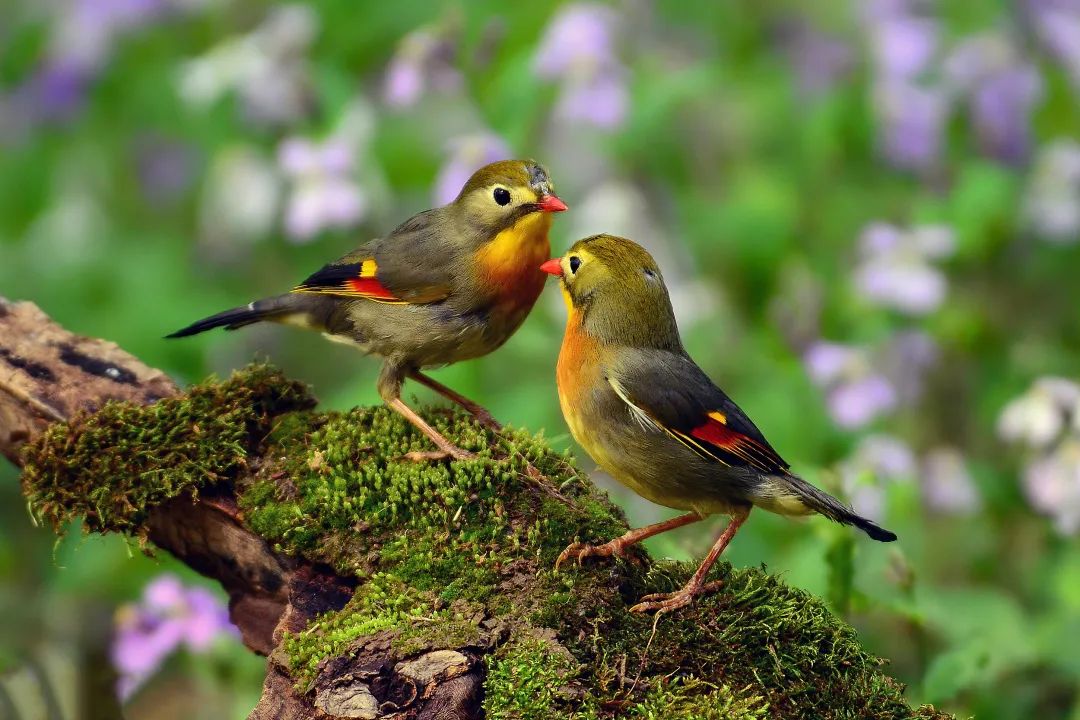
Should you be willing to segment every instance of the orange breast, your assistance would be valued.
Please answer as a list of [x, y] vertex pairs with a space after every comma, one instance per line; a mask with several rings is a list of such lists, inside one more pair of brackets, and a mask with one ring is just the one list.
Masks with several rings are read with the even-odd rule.
[[583, 416], [584, 403], [590, 402], [589, 394], [600, 380], [600, 345], [582, 329], [580, 311], [570, 308], [566, 328], [556, 368], [556, 378], [561, 408], [565, 419], [572, 433], [579, 443], [586, 445], [587, 430]]
[[522, 219], [512, 227], [503, 231], [478, 251], [476, 258], [481, 278], [497, 301], [496, 305], [511, 314], [526, 312], [533, 306], [543, 288], [547, 276], [538, 267], [551, 256], [548, 235], [552, 217], [547, 213], [535, 213]]

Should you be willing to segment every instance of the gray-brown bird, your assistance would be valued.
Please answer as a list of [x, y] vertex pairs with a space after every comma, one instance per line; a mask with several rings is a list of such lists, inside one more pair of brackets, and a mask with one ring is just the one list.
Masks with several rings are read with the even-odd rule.
[[386, 404], [409, 420], [439, 448], [424, 456], [467, 459], [471, 454], [453, 445], [400, 399], [404, 378], [411, 377], [465, 408], [491, 429], [500, 426], [485, 409], [424, 374], [420, 371], [482, 356], [500, 347], [520, 326], [542, 292], [545, 276], [538, 266], [551, 254], [548, 234], [553, 213], [566, 210], [544, 168], [532, 160], [508, 160], [487, 165], [471, 176], [453, 203], [414, 215], [385, 237], [370, 242], [316, 272], [290, 292], [212, 315], [168, 336], [180, 338], [222, 326], [230, 330], [264, 320], [321, 331], [328, 339], [346, 343], [384, 360], [377, 387]]
[[782, 515], [797, 516], [819, 513], [835, 521], [856, 526], [877, 541], [894, 541], [897, 536], [860, 516], [833, 497], [795, 475], [743, 411], [709, 379], [684, 350], [663, 278], [653, 258], [642, 247], [624, 238], [600, 235], [578, 241], [563, 257], [544, 262], [543, 271], [559, 277], [569, 314], [557, 368], [557, 383], [562, 411], [576, 441], [614, 478], [651, 502], [688, 512], [672, 519], [634, 530], [601, 545], [574, 543], [559, 556], [557, 567], [570, 558], [623, 555], [626, 548], [656, 534], [701, 520], [712, 514], [729, 514], [731, 521], [687, 584], [675, 593], [647, 596], [631, 610], [665, 612], [682, 606], [717, 585], [705, 582], [709, 571], [754, 506]]

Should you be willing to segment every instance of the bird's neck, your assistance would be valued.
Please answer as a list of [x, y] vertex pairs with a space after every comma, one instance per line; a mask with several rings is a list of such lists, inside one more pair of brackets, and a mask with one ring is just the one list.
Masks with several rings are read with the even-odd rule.
[[683, 352], [677, 324], [669, 301], [665, 299], [665, 304], [659, 308], [653, 302], [629, 295], [614, 299], [608, 294], [597, 300], [599, 293], [594, 296], [577, 300], [568, 319], [574, 317], [580, 333], [588, 336], [595, 342], [602, 345], [660, 349], [676, 352]]
[[481, 246], [475, 256], [481, 284], [490, 290], [497, 304], [502, 303], [527, 309], [533, 305], [542, 290], [546, 276], [538, 267], [551, 255], [548, 234], [551, 224], [551, 215], [547, 213], [534, 213], [524, 217], [512, 226], [501, 231], [491, 240]]

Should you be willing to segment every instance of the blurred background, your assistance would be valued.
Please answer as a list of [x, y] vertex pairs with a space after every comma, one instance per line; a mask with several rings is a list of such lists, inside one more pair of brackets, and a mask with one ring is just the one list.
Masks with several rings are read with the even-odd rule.
[[[585, 234], [609, 230], [646, 244], [662, 264], [689, 352], [749, 413], [796, 469], [899, 534], [900, 542], [882, 546], [819, 519], [799, 524], [757, 513], [726, 555], [736, 565], [759, 565], [826, 599], [908, 686], [909, 698], [980, 718], [1080, 718], [1080, 104], [1080, 2], [1073, 0], [861, 1], [721, 3], [567, 3], [197, 0], [0, 0], [0, 295], [32, 301], [75, 332], [107, 338], [186, 384], [263, 357], [313, 385], [326, 408], [375, 402], [376, 362], [302, 331], [271, 326], [165, 342], [161, 336], [207, 314], [279, 291], [418, 210], [450, 201], [473, 168], [504, 156], [534, 157], [546, 164], [571, 211], [557, 218], [552, 238], [557, 253]], [[77, 688], [123, 696], [129, 718], [243, 718], [259, 696], [264, 662], [243, 650], [222, 613], [223, 594], [165, 556], [150, 558], [122, 538], [81, 537], [76, 526], [62, 542], [29, 521], [13, 467], [0, 466], [0, 712], [20, 717], [72, 718]], [[574, 448], [558, 410], [552, 375], [565, 311], [551, 288], [520, 332], [496, 354], [435, 373], [440, 380], [485, 404], [503, 421], [543, 432], [557, 448]], [[656, 538], [652, 552], [683, 559], [702, 555], [723, 520]], [[669, 515], [598, 476], [637, 526]], [[86, 667], [114, 668], [114, 678], [86, 674]]]

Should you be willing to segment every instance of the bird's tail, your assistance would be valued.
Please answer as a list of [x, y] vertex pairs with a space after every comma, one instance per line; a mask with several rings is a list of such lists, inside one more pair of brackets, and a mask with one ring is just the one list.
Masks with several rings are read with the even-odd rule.
[[231, 330], [265, 320], [274, 320], [281, 321], [292, 315], [303, 314], [303, 308], [297, 307], [297, 297], [291, 293], [252, 302], [245, 306], [230, 309], [207, 317], [166, 336], [166, 338], [181, 338], [201, 333], [208, 330], [220, 327]]
[[882, 542], [892, 542], [898, 538], [894, 533], [857, 514], [837, 499], [822, 490], [794, 475], [788, 475], [776, 479], [782, 482], [787, 493], [794, 494], [799, 502], [809, 510], [825, 516], [837, 522], [857, 527], [873, 539]]

